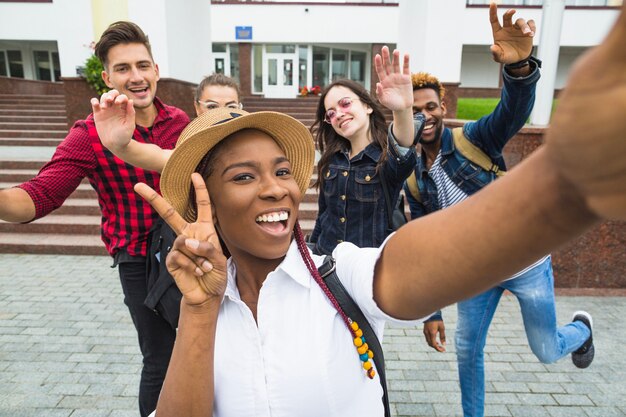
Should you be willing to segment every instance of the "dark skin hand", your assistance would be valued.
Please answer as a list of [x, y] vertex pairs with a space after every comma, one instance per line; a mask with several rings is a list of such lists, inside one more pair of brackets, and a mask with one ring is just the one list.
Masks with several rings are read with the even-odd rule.
[[[445, 352], [446, 350], [445, 346], [446, 344], [445, 326], [443, 320], [432, 320], [424, 323], [423, 331], [427, 344], [434, 349], [439, 352]], [[439, 335], [439, 341], [437, 336]]]

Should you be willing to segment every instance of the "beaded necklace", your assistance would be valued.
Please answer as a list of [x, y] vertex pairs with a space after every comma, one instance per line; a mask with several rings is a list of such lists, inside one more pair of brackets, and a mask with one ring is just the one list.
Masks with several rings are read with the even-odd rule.
[[320, 275], [310, 255], [303, 236], [299, 223], [297, 221], [294, 228], [295, 239], [303, 260], [309, 271], [314, 279], [338, 312], [353, 338], [353, 342], [355, 346], [364, 370], [369, 378], [373, 379], [376, 373], [371, 361], [374, 355], [372, 351], [370, 350], [362, 331], [357, 322], [348, 317], [341, 307], [336, 299]]

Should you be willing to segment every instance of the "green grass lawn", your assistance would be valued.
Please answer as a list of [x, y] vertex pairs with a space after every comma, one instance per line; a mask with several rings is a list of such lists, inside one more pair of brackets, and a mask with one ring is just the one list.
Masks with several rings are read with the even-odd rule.
[[[499, 98], [459, 98], [457, 105], [457, 119], [471, 120], [475, 120], [492, 112], [499, 101]], [[558, 100], [553, 100], [552, 111], [553, 113]]]

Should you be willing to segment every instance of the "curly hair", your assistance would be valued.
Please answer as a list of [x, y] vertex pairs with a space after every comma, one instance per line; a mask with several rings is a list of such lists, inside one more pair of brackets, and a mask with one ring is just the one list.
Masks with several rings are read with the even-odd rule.
[[413, 91], [421, 89], [429, 88], [433, 90], [438, 94], [440, 101], [443, 101], [445, 93], [445, 89], [441, 83], [438, 78], [426, 72], [419, 72], [411, 75]]
[[377, 164], [377, 171], [386, 159], [387, 153], [387, 126], [384, 114], [379, 103], [372, 98], [367, 90], [360, 84], [354, 81], [347, 79], [341, 79], [332, 83], [325, 88], [320, 97], [317, 108], [315, 121], [311, 128], [311, 133], [315, 136], [318, 149], [321, 153], [320, 159], [317, 165], [318, 177], [314, 185], [319, 189], [322, 183], [324, 176], [321, 174], [326, 171], [334, 154], [350, 147], [350, 143], [347, 139], [336, 133], [333, 127], [324, 121], [326, 111], [324, 103], [325, 98], [329, 91], [334, 87], [341, 86], [349, 89], [357, 95], [362, 103], [370, 107], [373, 110], [369, 117], [369, 133], [373, 144], [381, 148], [382, 152], [381, 156]]

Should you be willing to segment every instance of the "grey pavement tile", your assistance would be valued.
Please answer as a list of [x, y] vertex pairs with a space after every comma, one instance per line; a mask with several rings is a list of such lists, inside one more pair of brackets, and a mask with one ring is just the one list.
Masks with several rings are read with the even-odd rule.
[[551, 383], [531, 383], [533, 382], [527, 384], [532, 393], [564, 393], [566, 392], [562, 385], [563, 384]]
[[396, 403], [397, 416], [410, 416], [412, 417], [417, 416], [436, 416], [435, 411], [432, 405], [428, 404], [422, 404], [400, 403]]
[[557, 417], [588, 417], [584, 409], [579, 407], [552, 407], [548, 406], [546, 409], [550, 416]]
[[588, 417], [621, 417], [626, 416], [626, 408], [612, 407], [581, 407], [585, 412]]
[[514, 405], [510, 405], [508, 408], [512, 416], [519, 417], [550, 417], [550, 415], [544, 407], [540, 406], [515, 405]]
[[556, 400], [559, 405], [571, 406], [575, 405], [580, 406], [590, 406], [594, 404], [588, 396], [584, 395], [580, 395], [572, 394], [574, 395], [562, 394], [553, 394], [554, 399]]
[[434, 403], [433, 406], [436, 416], [447, 417], [462, 417], [463, 413], [460, 404], [450, 405], [452, 404], [444, 404]]
[[490, 406], [485, 409], [485, 417], [507, 417], [512, 416], [512, 415], [509, 410], [505, 405], [493, 405], [495, 406]]
[[551, 395], [547, 394], [530, 393], [526, 394], [522, 393], [518, 393], [517, 396], [522, 404], [533, 405], [545, 405], [543, 406], [552, 405], [557, 405], [557, 403]]
[[110, 416], [110, 412], [109, 410], [87, 409], [83, 409], [81, 410], [76, 410], [72, 413], [70, 417], [106, 417]]

